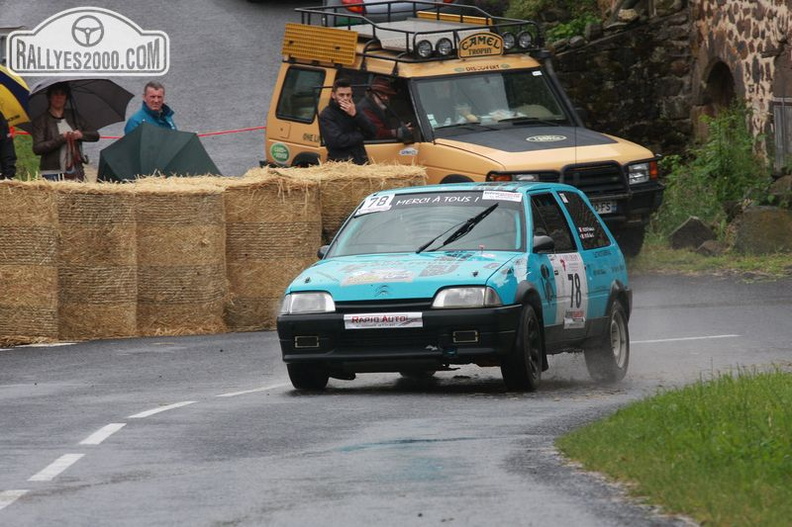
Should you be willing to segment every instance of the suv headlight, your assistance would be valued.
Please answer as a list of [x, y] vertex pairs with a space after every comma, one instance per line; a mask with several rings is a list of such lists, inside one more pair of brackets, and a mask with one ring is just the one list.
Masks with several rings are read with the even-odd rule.
[[655, 160], [632, 164], [627, 166], [629, 180], [629, 184], [631, 185], [649, 182], [651, 180], [657, 180], [659, 173], [658, 164], [656, 160]]
[[335, 311], [335, 305], [331, 295], [325, 292], [300, 292], [287, 294], [282, 301], [280, 313], [285, 314], [318, 313]]
[[433, 308], [471, 308], [492, 307], [502, 305], [501, 299], [495, 290], [489, 287], [477, 286], [469, 286], [467, 287], [452, 287], [441, 290], [436, 296], [432, 305]]

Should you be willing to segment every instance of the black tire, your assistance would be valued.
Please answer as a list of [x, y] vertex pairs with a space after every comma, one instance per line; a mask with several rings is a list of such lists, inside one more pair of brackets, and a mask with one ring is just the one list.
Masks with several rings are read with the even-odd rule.
[[327, 370], [318, 366], [307, 364], [287, 364], [288, 375], [294, 388], [299, 390], [322, 391], [326, 386], [329, 379], [329, 374]]
[[440, 183], [442, 184], [453, 183], [461, 183], [472, 182], [473, 180], [469, 177], [463, 175], [457, 174], [451, 174], [443, 178]]
[[640, 252], [644, 243], [645, 235], [645, 226], [641, 226], [639, 227], [622, 227], [613, 229], [613, 233], [616, 240], [619, 245], [622, 252], [626, 257], [636, 257]]
[[543, 361], [543, 342], [542, 331], [538, 316], [532, 306], [526, 305], [522, 310], [520, 325], [517, 332], [517, 340], [512, 354], [502, 360], [501, 367], [502, 376], [507, 389], [514, 391], [526, 391], [531, 392], [536, 390], [540, 384]]
[[609, 320], [605, 334], [598, 344], [584, 349], [585, 360], [590, 376], [596, 381], [606, 383], [614, 383], [620, 381], [625, 377], [629, 365], [630, 345], [628, 322], [624, 308], [620, 302], [616, 301], [612, 304], [609, 314]]

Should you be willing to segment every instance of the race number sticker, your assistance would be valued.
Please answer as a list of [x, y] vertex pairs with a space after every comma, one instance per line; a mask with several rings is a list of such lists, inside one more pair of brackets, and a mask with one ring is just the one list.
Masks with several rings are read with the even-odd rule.
[[390, 210], [393, 197], [393, 195], [385, 195], [381, 196], [369, 196], [355, 214], [357, 216], [376, 212], [380, 212]]
[[345, 329], [352, 330], [356, 329], [403, 328], [422, 328], [422, 313], [418, 312], [404, 312], [400, 313], [377, 313], [355, 314], [344, 314], [344, 321]]
[[589, 294], [588, 290], [587, 277], [581, 255], [577, 253], [566, 253], [562, 254], [549, 255], [554, 271], [557, 295], [556, 321], [563, 321], [563, 329], [584, 329], [587, 316]]
[[495, 191], [484, 191], [482, 194], [482, 200], [508, 201], [517, 202], [522, 202], [522, 194], [513, 192]]

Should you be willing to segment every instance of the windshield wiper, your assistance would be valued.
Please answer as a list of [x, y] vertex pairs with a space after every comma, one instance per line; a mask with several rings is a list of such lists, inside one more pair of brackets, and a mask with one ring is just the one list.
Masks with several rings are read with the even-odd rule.
[[[497, 207], [498, 203], [497, 202], [481, 212], [467, 220], [461, 225], [436, 248], [439, 249], [457, 240], [467, 234]], [[430, 246], [454, 227], [451, 227], [421, 246], [416, 250], [416, 254], [420, 253]]]

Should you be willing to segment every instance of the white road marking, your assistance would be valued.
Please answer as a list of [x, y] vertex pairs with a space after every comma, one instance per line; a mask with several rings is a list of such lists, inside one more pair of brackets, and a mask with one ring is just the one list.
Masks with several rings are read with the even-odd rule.
[[216, 395], [216, 397], [232, 397], [254, 393], [267, 391], [288, 386], [290, 386], [290, 383], [283, 383], [279, 384], [268, 386], [247, 390], [227, 393]]
[[9, 490], [0, 492], [0, 510], [10, 505], [29, 491], [19, 489], [21, 490]]
[[656, 343], [672, 342], [683, 341], [704, 340], [711, 339], [734, 338], [740, 337], [742, 335], [730, 334], [723, 335], [702, 336], [696, 337], [685, 337], [675, 338], [661, 339], [645, 340], [631, 341], [631, 344]]
[[128, 418], [132, 419], [136, 419], [148, 417], [155, 414], [174, 409], [186, 406], [194, 403], [197, 401], [185, 401], [183, 402], [175, 403], [159, 407], [129, 416]]
[[28, 481], [50, 481], [56, 477], [84, 456], [84, 454], [65, 454], [39, 472], [28, 479]]
[[110, 436], [118, 431], [126, 425], [126, 423], [111, 423], [101, 428], [80, 442], [79, 445], [97, 445], [101, 443]]
[[0, 348], [0, 351], [12, 351], [16, 349], [23, 348], [47, 348], [52, 347], [71, 346], [77, 343], [71, 342], [59, 342], [57, 343], [38, 343], [28, 344], [16, 346], [12, 348]]

